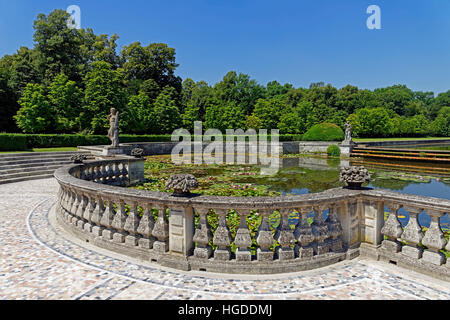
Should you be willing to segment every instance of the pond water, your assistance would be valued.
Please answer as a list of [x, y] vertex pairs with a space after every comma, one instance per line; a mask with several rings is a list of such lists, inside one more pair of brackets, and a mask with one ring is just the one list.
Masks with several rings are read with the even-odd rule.
[[[319, 192], [332, 188], [341, 187], [345, 184], [339, 181], [340, 166], [357, 165], [364, 165], [369, 171], [371, 175], [371, 182], [368, 187], [390, 190], [403, 193], [441, 198], [450, 199], [450, 165], [429, 163], [377, 160], [354, 158], [344, 160], [322, 156], [288, 155], [280, 159], [281, 168], [274, 174], [265, 174], [266, 170], [260, 166], [236, 165], [231, 166], [223, 165], [190, 165], [174, 166], [171, 162], [169, 156], [148, 157], [146, 165], [146, 177], [150, 178], [142, 188], [149, 190], [163, 190], [165, 180], [172, 174], [181, 172], [193, 174], [199, 180], [200, 188], [196, 191], [204, 194], [245, 196], [303, 194]], [[419, 222], [428, 228], [431, 218], [422, 212], [419, 216]], [[402, 208], [399, 212], [399, 219], [405, 226], [409, 220], [409, 216]], [[446, 228], [450, 228], [450, 218], [448, 214], [441, 218], [441, 224]]]

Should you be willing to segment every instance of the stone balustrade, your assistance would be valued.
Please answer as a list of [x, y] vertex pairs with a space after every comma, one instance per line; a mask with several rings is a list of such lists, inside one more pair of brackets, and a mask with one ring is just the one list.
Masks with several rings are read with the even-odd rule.
[[[356, 190], [345, 188], [333, 189], [318, 193], [293, 196], [265, 197], [228, 197], [193, 195], [185, 197], [174, 196], [169, 193], [138, 190], [123, 187], [143, 179], [143, 159], [122, 159], [107, 161], [95, 161], [58, 169], [54, 174], [60, 185], [55, 213], [57, 221], [74, 236], [97, 246], [133, 257], [184, 270], [199, 270], [230, 273], [275, 273], [299, 271], [320, 267], [362, 255], [408, 267], [450, 280], [450, 267], [441, 251], [447, 244], [438, 220], [450, 211], [450, 201], [442, 199], [414, 196], [379, 190]], [[424, 210], [431, 218], [430, 226], [424, 234], [418, 220], [418, 215]], [[398, 210], [403, 207], [410, 215], [409, 223], [403, 229], [397, 217]], [[389, 216], [385, 223], [384, 214], [387, 207]], [[218, 222], [212, 228], [210, 221]]]

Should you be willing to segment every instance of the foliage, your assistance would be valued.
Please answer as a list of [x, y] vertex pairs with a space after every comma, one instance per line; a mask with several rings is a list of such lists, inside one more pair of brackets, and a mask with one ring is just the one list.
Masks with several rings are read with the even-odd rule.
[[327, 123], [323, 123], [312, 126], [303, 136], [303, 141], [340, 141], [344, 140], [344, 133], [342, 129], [335, 124]]
[[163, 43], [142, 44], [138, 42], [124, 45], [121, 51], [117, 52], [118, 35], [94, 34], [92, 29], [69, 29], [66, 23], [69, 14], [63, 10], [55, 10], [47, 14], [39, 14], [34, 22], [33, 48], [21, 47], [13, 55], [6, 55], [0, 59], [0, 131], [18, 132], [76, 133], [105, 134], [108, 128], [107, 116], [111, 107], [120, 111], [120, 128], [122, 133], [157, 134], [168, 133], [175, 128], [183, 127], [192, 131], [194, 121], [203, 121], [206, 128], [229, 129], [278, 129], [285, 134], [304, 134], [314, 125], [325, 122], [334, 124], [343, 129], [345, 121], [352, 122], [354, 136], [363, 137], [449, 136], [450, 89], [435, 96], [433, 92], [413, 91], [404, 85], [399, 84], [374, 90], [362, 89], [349, 84], [339, 89], [323, 82], [312, 83], [308, 88], [295, 88], [292, 84], [270, 81], [264, 86], [246, 74], [233, 71], [226, 73], [220, 81], [213, 85], [188, 78], [183, 81], [175, 74], [178, 67], [175, 49]]
[[327, 155], [333, 157], [339, 157], [341, 153], [339, 146], [332, 144], [334, 145], [330, 145], [327, 149]]
[[19, 102], [21, 107], [15, 117], [18, 127], [26, 133], [36, 133], [45, 132], [50, 126], [52, 122], [51, 120], [53, 116], [51, 112], [50, 104], [45, 95], [43, 87], [38, 84], [33, 84], [31, 83], [27, 85]]

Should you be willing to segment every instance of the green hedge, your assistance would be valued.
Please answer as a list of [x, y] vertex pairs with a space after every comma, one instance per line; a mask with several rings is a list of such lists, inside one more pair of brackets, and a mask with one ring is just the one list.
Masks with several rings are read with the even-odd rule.
[[0, 151], [19, 151], [26, 150], [27, 148], [27, 139], [26, 135], [14, 134], [0, 134]]
[[[8, 134], [0, 133], [0, 151], [22, 151], [34, 148], [72, 147], [82, 146], [103, 145], [109, 145], [111, 140], [105, 135], [91, 135], [69, 134]], [[146, 142], [167, 142], [171, 141], [171, 134], [159, 135], [133, 135], [121, 134], [119, 137], [121, 143]], [[302, 135], [294, 134], [284, 134], [279, 136], [279, 141], [301, 141]], [[268, 139], [270, 140], [270, 135]]]
[[303, 136], [303, 141], [340, 141], [344, 140], [344, 133], [342, 129], [338, 126], [334, 124], [328, 123], [323, 123], [312, 126]]
[[330, 145], [327, 149], [327, 155], [333, 157], [339, 157], [341, 153], [339, 146], [332, 144], [334, 145]]

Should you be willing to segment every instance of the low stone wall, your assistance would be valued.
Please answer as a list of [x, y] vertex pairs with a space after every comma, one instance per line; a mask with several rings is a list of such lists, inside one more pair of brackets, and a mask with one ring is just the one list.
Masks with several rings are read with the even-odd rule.
[[316, 152], [325, 153], [327, 152], [327, 148], [331, 145], [336, 145], [340, 146], [341, 142], [334, 142], [314, 141], [310, 141], [306, 142], [299, 142], [299, 153], [312, 153]]
[[[443, 279], [450, 280], [450, 265], [444, 255], [439, 251], [447, 245], [438, 219], [450, 211], [450, 201], [436, 198], [414, 196], [379, 190], [364, 189], [356, 190], [341, 188], [318, 193], [293, 196], [265, 197], [227, 197], [194, 195], [187, 197], [176, 197], [168, 193], [129, 189], [121, 187], [140, 177], [139, 160], [124, 159], [111, 161], [96, 161], [59, 169], [54, 173], [60, 187], [56, 209], [57, 219], [61, 225], [75, 236], [106, 249], [178, 269], [234, 273], [275, 273], [305, 270], [324, 266], [346, 259], [352, 259], [360, 254], [382, 260], [393, 261]], [[417, 214], [424, 210], [433, 221], [424, 234], [418, 224]], [[403, 229], [398, 219], [398, 209], [403, 206], [411, 216], [409, 224]], [[226, 220], [231, 210], [239, 219], [239, 225], [236, 230], [231, 230]], [[252, 217], [261, 219], [256, 234], [251, 234], [248, 224], [252, 212]], [[218, 222], [217, 228], [212, 231], [207, 218], [213, 215]], [[276, 229], [272, 229], [269, 217], [273, 214], [279, 216]], [[293, 230], [288, 220], [293, 216], [298, 218]], [[388, 221], [384, 221], [385, 207], [390, 211]], [[311, 225], [306, 219], [310, 214], [315, 215]], [[428, 247], [426, 252], [419, 245]], [[408, 244], [400, 243], [399, 238]]]
[[444, 143], [446, 144], [450, 143], [450, 139], [428, 140], [423, 140], [417, 139], [419, 140], [404, 140], [398, 141], [388, 140], [384, 141], [368, 142], [361, 142], [357, 143], [358, 148], [359, 147], [371, 147], [396, 146], [409, 145], [413, 146], [418, 145], [431, 146]]

